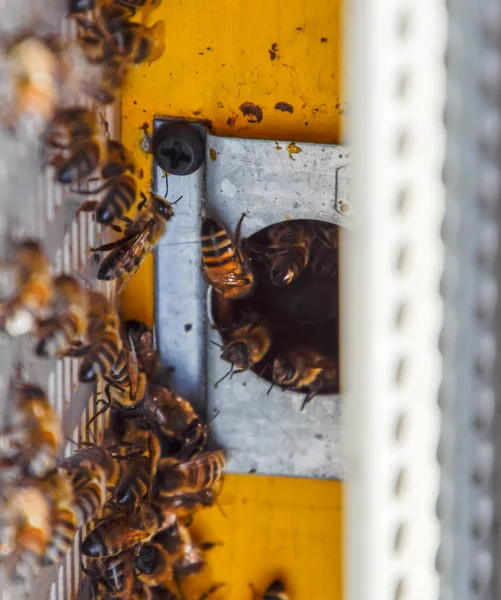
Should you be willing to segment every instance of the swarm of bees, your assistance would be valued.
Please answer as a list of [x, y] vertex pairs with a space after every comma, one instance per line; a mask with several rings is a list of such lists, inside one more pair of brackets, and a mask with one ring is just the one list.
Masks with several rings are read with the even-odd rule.
[[302, 409], [318, 393], [336, 393], [339, 388], [337, 359], [338, 253], [338, 230], [335, 225], [318, 221], [288, 221], [273, 225], [247, 238], [241, 236], [243, 214], [236, 228], [234, 242], [224, 227], [211, 217], [203, 220], [201, 234], [203, 276], [212, 287], [213, 320], [223, 340], [221, 358], [232, 365], [226, 377], [250, 369], [279, 388], [305, 393]]

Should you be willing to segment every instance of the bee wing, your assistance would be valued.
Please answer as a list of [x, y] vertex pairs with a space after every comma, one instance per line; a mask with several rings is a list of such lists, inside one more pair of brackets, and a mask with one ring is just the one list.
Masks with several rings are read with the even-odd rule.
[[149, 252], [151, 248], [151, 244], [148, 239], [151, 227], [151, 226], [147, 228], [146, 232], [143, 232], [131, 246], [130, 251], [134, 253], [139, 259], [137, 263], [122, 282], [117, 292], [118, 295], [122, 291], [133, 276], [136, 272], [144, 260]]
[[138, 362], [137, 355], [135, 351], [133, 342], [131, 338], [131, 334], [129, 331], [128, 341], [130, 345], [130, 349], [127, 353], [127, 368], [130, 385], [130, 389], [131, 397], [135, 398], [138, 388]]

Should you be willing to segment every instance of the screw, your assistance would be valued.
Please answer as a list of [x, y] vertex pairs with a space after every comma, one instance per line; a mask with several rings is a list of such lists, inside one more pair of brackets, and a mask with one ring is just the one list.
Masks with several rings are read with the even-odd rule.
[[165, 171], [174, 175], [188, 175], [198, 170], [204, 161], [205, 153], [205, 146], [203, 137], [197, 128], [187, 123], [181, 122], [168, 122], [156, 130], [153, 135], [152, 148], [154, 158], [159, 167]]

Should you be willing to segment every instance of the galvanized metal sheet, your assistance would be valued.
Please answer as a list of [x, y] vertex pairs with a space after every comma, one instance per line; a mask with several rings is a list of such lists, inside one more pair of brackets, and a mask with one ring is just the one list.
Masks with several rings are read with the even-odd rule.
[[349, 196], [350, 184], [349, 152], [342, 146], [206, 137], [206, 164], [195, 174], [185, 177], [165, 176], [157, 167], [153, 183], [157, 192], [164, 196], [168, 180], [168, 198], [172, 201], [184, 196], [175, 207], [175, 216], [157, 250], [156, 273], [156, 320], [159, 349], [163, 360], [174, 367], [172, 379], [177, 392], [188, 398], [210, 419], [215, 416], [211, 426], [212, 438], [229, 451], [229, 472], [244, 473], [255, 472], [268, 474], [324, 478], [344, 478], [345, 462], [341, 448], [342, 399], [336, 396], [317, 396], [303, 412], [298, 411], [304, 396], [275, 389], [268, 395], [269, 385], [252, 373], [241, 373], [214, 388], [214, 383], [228, 371], [228, 364], [219, 358], [220, 351], [211, 341], [220, 342], [208, 318], [206, 285], [200, 275], [200, 222], [203, 214], [218, 217], [232, 232], [243, 211], [246, 215], [242, 235], [248, 235], [273, 223], [292, 218], [321, 219], [349, 228], [349, 215], [352, 209]]

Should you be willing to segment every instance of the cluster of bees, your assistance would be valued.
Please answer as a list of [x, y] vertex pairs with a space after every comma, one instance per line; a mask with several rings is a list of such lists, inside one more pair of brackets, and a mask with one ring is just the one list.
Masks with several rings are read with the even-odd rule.
[[[319, 392], [338, 390], [337, 349], [325, 342], [326, 338], [336, 339], [337, 291], [338, 230], [335, 225], [323, 222], [291, 221], [276, 224], [247, 238], [240, 237], [243, 215], [237, 226], [234, 243], [220, 221], [210, 218], [203, 219], [201, 234], [203, 276], [213, 288], [213, 317], [223, 341], [221, 358], [231, 363], [231, 368], [225, 377], [250, 369], [264, 377], [271, 372], [272, 385], [306, 394], [302, 408]], [[325, 333], [331, 325], [333, 329], [330, 336]]]
[[128, 69], [132, 66], [157, 60], [164, 51], [165, 25], [163, 21], [158, 21], [150, 26], [148, 22], [151, 11], [160, 4], [159, 0], [73, 0], [68, 0], [67, 17], [75, 24], [77, 38], [69, 40], [54, 32], [36, 32], [25, 30], [6, 37], [2, 45], [2, 66], [3, 98], [0, 119], [4, 126], [12, 131], [42, 132], [64, 99], [81, 92], [99, 104], [106, 105], [114, 102], [123, 86]]

